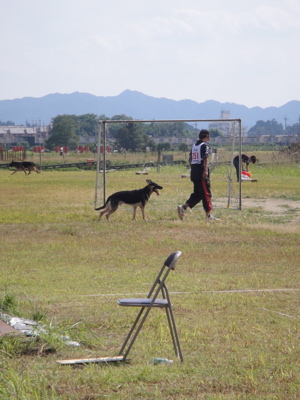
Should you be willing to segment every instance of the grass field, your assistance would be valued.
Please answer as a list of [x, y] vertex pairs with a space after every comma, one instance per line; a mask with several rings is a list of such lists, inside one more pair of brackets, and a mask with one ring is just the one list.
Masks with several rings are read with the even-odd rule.
[[[252, 166], [251, 170], [258, 183], [243, 183], [243, 198], [249, 205], [240, 211], [226, 207], [227, 183], [225, 166], [217, 167], [212, 174], [213, 203], [218, 204], [213, 213], [222, 220], [215, 223], [206, 223], [201, 206], [197, 207], [180, 222], [175, 208], [187, 199], [192, 188], [189, 178], [180, 178], [187, 172], [184, 166], [162, 167], [160, 173], [153, 169], [148, 171], [148, 176], [136, 175], [134, 171], [112, 172], [107, 174], [107, 194], [120, 190], [140, 188], [146, 184], [145, 179], [150, 178], [164, 187], [160, 196], [153, 195], [146, 208], [147, 222], [143, 221], [139, 209], [136, 222], [131, 219], [131, 208], [124, 205], [113, 215], [111, 224], [104, 219], [98, 222], [98, 213], [94, 211], [95, 171], [44, 171], [39, 175], [10, 174], [9, 170], [0, 170], [0, 251], [0, 312], [25, 318], [36, 319], [45, 329], [38, 340], [33, 338], [0, 336], [0, 398], [24, 400], [57, 399], [72, 400], [125, 399], [179, 399], [232, 400], [238, 399], [295, 400], [300, 398], [299, 348], [300, 328], [299, 298], [300, 294], [300, 167], [287, 163], [278, 165]], [[77, 368], [58, 365], [58, 359], [116, 356], [135, 314], [133, 309], [118, 307], [117, 299], [125, 294], [131, 297], [148, 291], [165, 258], [172, 252], [183, 251], [176, 268], [168, 282], [184, 358], [183, 364], [174, 355], [164, 314], [159, 310], [153, 310], [130, 353], [130, 364], [104, 366], [92, 364]], [[258, 199], [289, 202], [277, 213], [256, 205]], [[152, 357], [164, 357], [175, 360], [171, 365], [151, 365]], [[61, 339], [66, 335], [81, 346], [69, 346]]]

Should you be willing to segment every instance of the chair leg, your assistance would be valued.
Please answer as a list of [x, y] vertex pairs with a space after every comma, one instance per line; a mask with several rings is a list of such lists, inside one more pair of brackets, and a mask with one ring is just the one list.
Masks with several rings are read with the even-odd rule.
[[[118, 356], [123, 356], [123, 361], [125, 361], [144, 323], [151, 309], [152, 308], [147, 308], [146, 312], [140, 322], [139, 321], [145, 309], [146, 308], [142, 308], [139, 312], [122, 346], [119, 352]], [[173, 312], [171, 307], [166, 308], [166, 314], [170, 331], [171, 336], [174, 349], [176, 356], [180, 358], [181, 362], [183, 362], [183, 357], [182, 353], [178, 334], [176, 326]], [[126, 348], [125, 354], [123, 353]], [[133, 333], [135, 329], [135, 333]]]
[[183, 358], [180, 344], [179, 337], [176, 326], [175, 319], [172, 307], [172, 305], [167, 287], [164, 284], [162, 288], [162, 293], [163, 297], [167, 299], [168, 303], [169, 306], [166, 308], [166, 312], [169, 326], [173, 344], [176, 356], [180, 358], [181, 362], [183, 362]]
[[[139, 312], [129, 332], [126, 337], [124, 342], [120, 350], [118, 356], [123, 355], [124, 349], [125, 349], [127, 344], [130, 339], [133, 332], [134, 331], [137, 324], [144, 311], [145, 308], [143, 306]], [[124, 356], [124, 360], [125, 360], [129, 352], [127, 350]], [[131, 340], [130, 349], [132, 346], [134, 341]], [[137, 336], [136, 334], [136, 337], [133, 339], [135, 340]], [[139, 331], [141, 328], [140, 326]]]
[[[145, 308], [147, 308], [146, 312], [145, 312], [143, 317], [139, 323], [133, 336], [130, 340], [130, 341], [126, 350], [123, 356], [123, 360], [125, 361], [137, 337], [148, 315], [152, 308], [150, 307], [143, 307], [141, 311], [139, 313], [130, 331], [130, 333], [125, 340], [125, 344], [127, 343], [133, 331], [137, 324], [137, 323], [141, 316]], [[125, 346], [126, 345], [123, 345], [121, 350], [124, 350]], [[120, 355], [122, 355], [120, 350], [119, 356]]]
[[177, 330], [174, 316], [172, 308], [172, 306], [166, 308], [166, 312], [169, 326], [173, 344], [176, 356], [180, 358], [181, 362], [183, 362], [183, 357], [180, 344], [179, 337]]
[[171, 319], [170, 315], [170, 311], [167, 307], [166, 310], [166, 314], [168, 321], [168, 323], [171, 335], [173, 345], [175, 352], [176, 355], [179, 356], [178, 353], [177, 348], [177, 344], [175, 339], [174, 330], [173, 328]]

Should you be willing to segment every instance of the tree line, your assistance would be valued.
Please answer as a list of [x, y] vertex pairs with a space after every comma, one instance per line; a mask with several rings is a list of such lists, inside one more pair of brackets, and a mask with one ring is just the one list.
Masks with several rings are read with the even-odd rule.
[[269, 135], [273, 136], [280, 135], [291, 135], [300, 134], [300, 123], [297, 123], [293, 125], [284, 127], [281, 123], [279, 123], [274, 119], [266, 121], [258, 120], [254, 126], [248, 130], [248, 136], [258, 136]]
[[128, 121], [124, 123], [112, 123], [108, 124], [107, 141], [119, 150], [145, 151], [147, 148], [152, 151], [159, 150], [162, 145], [166, 149], [170, 145], [165, 143], [157, 145], [152, 138], [157, 137], [171, 136], [182, 137], [195, 137], [196, 133], [195, 128], [188, 124], [183, 122], [158, 123], [154, 122], [148, 123], [133, 123], [133, 118], [125, 115], [116, 115], [111, 118], [102, 115], [98, 116], [94, 114], [85, 114], [80, 116], [72, 115], [59, 115], [52, 119], [51, 124], [52, 128], [49, 137], [45, 143], [46, 148], [51, 150], [56, 146], [64, 145], [73, 148], [79, 145], [80, 140], [80, 136], [88, 136], [95, 137], [98, 133], [98, 125], [99, 121], [104, 120], [117, 121], [119, 120]]
[[[159, 137], [183, 137], [196, 138], [198, 133], [192, 125], [182, 122], [171, 122], [159, 123], [154, 121], [149, 123], [133, 123], [133, 118], [122, 114], [116, 115], [111, 118], [104, 115], [98, 115], [90, 113], [82, 115], [59, 115], [51, 119], [51, 129], [49, 138], [46, 140], [45, 145], [47, 149], [51, 150], [56, 146], [68, 146], [73, 149], [80, 144], [80, 136], [87, 136], [95, 137], [98, 133], [98, 127], [99, 121], [104, 120], [116, 121], [120, 120], [127, 121], [126, 123], [113, 123], [107, 124], [108, 129], [107, 136], [108, 142], [116, 148], [120, 150], [145, 151], [148, 147], [151, 151], [158, 150], [168, 150], [172, 147], [170, 143], [162, 143], [156, 144], [153, 139]], [[264, 135], [291, 135], [296, 134], [300, 135], [300, 123], [284, 127], [274, 119], [266, 121], [259, 120], [248, 132], [248, 136], [257, 137]], [[210, 129], [210, 133], [211, 137], [222, 136], [222, 132], [217, 129]], [[184, 143], [179, 146], [179, 150], [186, 151], [188, 146]], [[0, 121], [0, 125], [15, 125], [11, 120], [5, 123]], [[97, 145], [91, 145], [92, 150]]]

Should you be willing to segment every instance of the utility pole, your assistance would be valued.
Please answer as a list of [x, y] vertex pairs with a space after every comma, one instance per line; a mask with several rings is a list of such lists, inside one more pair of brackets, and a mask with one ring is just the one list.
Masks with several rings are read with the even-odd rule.
[[287, 118], [286, 115], [284, 119], [285, 123], [285, 130], [286, 132], [287, 124]]

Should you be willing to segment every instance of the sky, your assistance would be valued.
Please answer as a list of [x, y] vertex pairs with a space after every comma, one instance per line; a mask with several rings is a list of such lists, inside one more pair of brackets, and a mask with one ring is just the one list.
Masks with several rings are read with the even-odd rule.
[[250, 107], [259, 106], [264, 108], [272, 106], [278, 107], [292, 100], [300, 100], [300, 0], [294, 0], [104, 0], [1, 0], [0, 41], [1, 45], [0, 82], [0, 100], [30, 97], [42, 97], [48, 94], [82, 92], [100, 96], [116, 96], [127, 89], [137, 91], [153, 97], [177, 100], [189, 99], [200, 103], [211, 100], [241, 104]]

